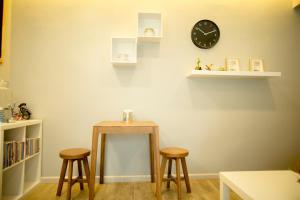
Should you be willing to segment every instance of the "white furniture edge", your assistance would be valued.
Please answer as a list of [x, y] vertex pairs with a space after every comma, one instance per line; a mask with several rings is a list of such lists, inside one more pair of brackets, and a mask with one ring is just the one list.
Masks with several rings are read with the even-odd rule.
[[[162, 13], [158, 12], [141, 12], [141, 11], [137, 13], [137, 35], [138, 43], [148, 43], [146, 42], [155, 43], [159, 43], [160, 41], [163, 37], [163, 17]], [[154, 36], [147, 36], [139, 34], [139, 14], [149, 14], [160, 15], [160, 22], [161, 20], [160, 27], [160, 35]]]
[[[137, 37], [121, 37], [117, 36], [115, 37], [111, 37], [111, 61], [109, 62], [115, 66], [132, 66], [137, 64], [137, 46], [138, 40], [137, 42]], [[122, 61], [114, 60], [113, 57], [113, 39], [131, 39], [135, 40], [135, 57], [136, 59], [132, 61]]]
[[[245, 200], [251, 199], [252, 198], [248, 196], [244, 191], [237, 187], [228, 179], [227, 179], [225, 175], [224, 177], [224, 172], [220, 172], [219, 174], [220, 182], [220, 195], [221, 197], [226, 196], [223, 194], [225, 193], [229, 193], [229, 192], [228, 188], [225, 188], [224, 184], [228, 186], [230, 188], [240, 197]], [[228, 196], [229, 196], [229, 194], [225, 195]], [[225, 198], [224, 200], [226, 200]]]
[[194, 70], [186, 76], [189, 78], [195, 78], [208, 77], [233, 78], [260, 78], [277, 77], [281, 77], [281, 72], [260, 72], [242, 71], [214, 71], [198, 70]]
[[[4, 131], [6, 130], [18, 128], [25, 128], [25, 139], [26, 137], [26, 128], [27, 126], [36, 125], [40, 124], [39, 128], [38, 133], [40, 140], [40, 149], [39, 153], [37, 153], [28, 157], [21, 161], [5, 169], [3, 169], [3, 152], [1, 149], [0, 154], [0, 199], [5, 200], [15, 200], [19, 199], [32, 189], [34, 187], [41, 182], [41, 174], [42, 148], [43, 150], [42, 143], [43, 136], [42, 129], [42, 120], [36, 119], [32, 119], [34, 120], [27, 120], [17, 121], [13, 123], [1, 123], [0, 126], [0, 147], [3, 148], [4, 135]], [[21, 194], [18, 195], [2, 196], [3, 173], [21, 164], [25, 165], [25, 161], [26, 163], [28, 161], [37, 156], [39, 156], [38, 163], [38, 170], [37, 168], [38, 179], [34, 182], [32, 182], [29, 186], [25, 188], [25, 166], [24, 166], [22, 174], [22, 178], [23, 182], [21, 184]]]
[[254, 198], [250, 196], [248, 196], [252, 194], [248, 194], [242, 189], [235, 185], [238, 183], [234, 183], [230, 180], [229, 180], [228, 176], [232, 176], [233, 173], [236, 178], [237, 174], [240, 178], [242, 176], [238, 173], [271, 173], [275, 172], [275, 173], [279, 172], [288, 173], [286, 172], [293, 174], [294, 178], [296, 179], [294, 183], [298, 184], [297, 183], [297, 179], [299, 179], [300, 177], [300, 175], [297, 173], [293, 171], [289, 170], [263, 170], [261, 171], [233, 171], [221, 172], [219, 173], [220, 183], [220, 199], [223, 200], [229, 200], [230, 194], [229, 194], [231, 189], [232, 190], [240, 197], [245, 200], [253, 200]]
[[27, 126], [34, 125], [42, 123], [42, 120], [34, 119], [32, 120], [25, 120], [17, 121], [13, 123], [4, 123], [0, 124], [0, 130], [6, 130], [16, 128]]

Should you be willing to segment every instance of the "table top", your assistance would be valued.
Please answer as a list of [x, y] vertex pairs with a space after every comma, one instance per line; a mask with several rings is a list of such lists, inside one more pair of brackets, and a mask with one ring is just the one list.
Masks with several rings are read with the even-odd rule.
[[94, 124], [94, 127], [153, 127], [157, 126], [154, 122], [150, 121], [134, 121], [130, 122], [116, 121], [103, 121]]
[[220, 177], [222, 181], [241, 196], [242, 198], [246, 199], [265, 200], [269, 199], [276, 200], [300, 200], [300, 183], [298, 182], [300, 175], [290, 170], [284, 171], [253, 171], [231, 172], [220, 172]]

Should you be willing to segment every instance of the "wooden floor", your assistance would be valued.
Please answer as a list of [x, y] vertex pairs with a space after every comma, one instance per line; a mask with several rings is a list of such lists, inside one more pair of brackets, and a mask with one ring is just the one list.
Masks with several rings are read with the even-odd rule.
[[[154, 193], [155, 189], [155, 185], [150, 183], [110, 183], [112, 184], [96, 185], [96, 191], [95, 200], [155, 200], [155, 196]], [[183, 200], [219, 200], [219, 180], [191, 180], [192, 193], [187, 195], [184, 182], [181, 183], [182, 187], [183, 195], [182, 193]], [[20, 200], [53, 200], [51, 199], [60, 200], [66, 198], [66, 190], [67, 184], [64, 185], [61, 197], [55, 197], [56, 192], [57, 184], [51, 184], [40, 184], [32, 190], [25, 196]], [[84, 200], [88, 199], [88, 190], [86, 184], [83, 192], [79, 190], [79, 184], [75, 184], [72, 189], [72, 200]], [[164, 182], [164, 186], [162, 190], [162, 200], [177, 200], [176, 185], [173, 184], [175, 183], [171, 183], [171, 189], [167, 190]], [[240, 200], [240, 198], [236, 195], [232, 193], [230, 198], [233, 200]]]

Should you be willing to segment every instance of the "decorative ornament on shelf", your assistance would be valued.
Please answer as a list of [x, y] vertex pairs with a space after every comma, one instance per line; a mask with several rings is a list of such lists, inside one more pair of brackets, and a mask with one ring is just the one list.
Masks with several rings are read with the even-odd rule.
[[26, 105], [26, 103], [22, 103], [18, 106], [19, 108], [19, 115], [20, 115], [22, 119], [27, 120], [29, 120], [31, 116], [31, 112], [29, 110]]
[[151, 27], [148, 27], [144, 29], [144, 36], [148, 36], [148, 37], [157, 35], [155, 33], [155, 29]]
[[226, 67], [222, 66], [219, 66], [214, 68], [216, 69], [214, 70], [219, 71], [225, 71]]
[[201, 62], [200, 58], [197, 58], [196, 62], [197, 64], [195, 68], [195, 70], [201, 70], [202, 69], [200, 64]]
[[262, 72], [264, 71], [264, 67], [263, 60], [261, 59], [256, 59], [250, 58], [249, 64], [250, 66], [249, 65], [249, 70], [255, 72]]
[[8, 121], [10, 123], [12, 123], [16, 121], [17, 112], [15, 112], [16, 104], [17, 103], [13, 103], [8, 105], [8, 109], [10, 110], [10, 115], [11, 115]]
[[233, 58], [227, 58], [225, 62], [226, 62], [226, 67], [227, 71], [240, 71], [240, 63], [239, 59]]
[[208, 64], [210, 65], [206, 65], [204, 68], [203, 66], [203, 70], [211, 71], [213, 67], [213, 64]]

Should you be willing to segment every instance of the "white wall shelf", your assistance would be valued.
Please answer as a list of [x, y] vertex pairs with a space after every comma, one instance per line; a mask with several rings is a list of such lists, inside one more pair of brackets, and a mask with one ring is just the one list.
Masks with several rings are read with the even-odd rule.
[[241, 71], [236, 72], [230, 71], [210, 71], [198, 70], [194, 70], [186, 76], [189, 78], [211, 78], [209, 77], [216, 78], [266, 78], [277, 77], [281, 77], [281, 72], [259, 72]]
[[294, 8], [299, 7], [300, 7], [300, 0], [293, 0], [293, 6]]
[[[41, 172], [42, 132], [42, 120], [26, 120], [13, 123], [4, 123], [0, 124], [0, 164], [0, 199], [5, 200], [13, 200], [21, 198], [22, 196], [40, 182]], [[3, 149], [4, 141], [22, 141], [26, 142], [27, 138], [40, 138], [40, 148], [39, 152], [32, 155], [26, 157], [22, 160], [4, 169], [3, 168]]]
[[[138, 42], [147, 42], [156, 43], [160, 42], [160, 41], [163, 36], [162, 20], [162, 16], [161, 13], [144, 13], [140, 12], [139, 14], [138, 12]], [[153, 30], [154, 32], [149, 31], [145, 31], [148, 29], [149, 30]]]
[[133, 38], [129, 38], [115, 37], [113, 38], [112, 38], [111, 57], [111, 63], [114, 65], [135, 65], [137, 62], [137, 39], [132, 37]]

